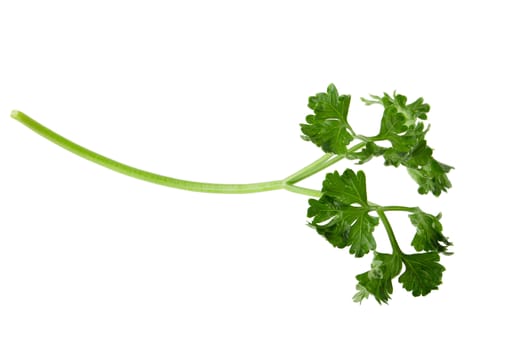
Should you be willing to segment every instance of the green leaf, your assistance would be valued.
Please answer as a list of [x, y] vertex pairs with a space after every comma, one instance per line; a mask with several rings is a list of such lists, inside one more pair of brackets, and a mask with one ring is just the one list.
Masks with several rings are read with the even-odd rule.
[[418, 251], [424, 251], [444, 253], [447, 254], [447, 248], [453, 244], [442, 234], [443, 228], [440, 222], [441, 214], [435, 216], [424, 212], [418, 208], [415, 212], [409, 215], [410, 221], [417, 229], [415, 236], [411, 244]]
[[[334, 246], [340, 248], [345, 248], [352, 244], [351, 230], [357, 219], [368, 214], [360, 208], [353, 208], [329, 198], [325, 197], [318, 200], [312, 199], [309, 200], [310, 206], [307, 213], [308, 217], [314, 217], [310, 224], [319, 234], [323, 236]], [[373, 247], [375, 248], [375, 241]]]
[[381, 123], [380, 134], [377, 136], [386, 139], [395, 135], [401, 134], [407, 130], [406, 121], [406, 117], [401, 113], [399, 113], [395, 106], [391, 105], [385, 109]]
[[438, 252], [423, 253], [408, 255], [390, 254], [378, 253], [376, 252], [369, 271], [356, 276], [358, 283], [357, 288], [358, 292], [354, 297], [354, 301], [360, 302], [371, 293], [379, 303], [387, 303], [393, 291], [392, 279], [401, 273], [403, 263], [405, 267], [404, 272], [399, 277], [399, 281], [405, 289], [411, 292], [413, 296], [424, 296], [437, 289], [442, 281], [442, 275], [445, 269], [439, 262], [440, 258]]
[[412, 141], [407, 139], [407, 137], [397, 137], [392, 143], [396, 142], [397, 149], [394, 147], [386, 149], [383, 154], [385, 162], [385, 165], [392, 165], [396, 167], [400, 165], [403, 165], [408, 168], [417, 168], [428, 164], [433, 160], [432, 156], [433, 150], [429, 147], [424, 139]]
[[427, 113], [431, 110], [421, 97], [408, 105], [406, 97], [395, 93], [391, 96], [385, 93], [383, 97], [371, 95], [371, 99], [362, 99], [367, 105], [378, 104], [383, 105], [384, 111], [379, 134], [371, 139], [390, 141], [391, 148], [383, 149], [381, 153], [377, 152], [373, 154], [370, 152], [361, 154], [362, 159], [367, 160], [372, 156], [383, 155], [385, 164], [397, 167], [403, 164], [408, 170], [410, 175], [419, 185], [418, 192], [422, 194], [433, 193], [436, 197], [452, 186], [446, 174], [453, 168], [434, 160], [432, 148], [428, 146], [425, 137], [429, 129], [425, 127], [424, 123], [418, 120], [427, 120]]
[[390, 107], [394, 107], [398, 112], [404, 116], [406, 121], [406, 125], [409, 126], [415, 125], [417, 119], [426, 120], [427, 118], [427, 114], [430, 110], [430, 106], [424, 102], [423, 98], [420, 98], [413, 102], [407, 105], [407, 97], [403, 95], [399, 95], [395, 91], [392, 97], [385, 93], [383, 97], [378, 100], [376, 96], [376, 102], [381, 104], [387, 109]]
[[405, 132], [397, 134], [391, 133], [383, 138], [386, 140], [391, 142], [392, 148], [396, 151], [405, 153], [409, 152], [419, 143], [425, 140], [426, 133], [428, 132], [428, 127], [426, 130], [424, 124], [421, 122], [406, 128]]
[[357, 257], [362, 257], [370, 251], [376, 249], [376, 243], [374, 238], [372, 234], [375, 228], [379, 222], [379, 218], [371, 216], [367, 213], [363, 213], [362, 215], [358, 216], [356, 220], [352, 225], [350, 229], [350, 237], [349, 235], [350, 248], [349, 252]]
[[314, 96], [309, 97], [308, 107], [314, 111], [318, 116], [323, 117], [332, 118], [330, 117], [346, 118], [348, 113], [351, 96], [349, 95], [342, 95], [340, 96], [334, 84], [330, 84], [327, 89], [327, 93], [319, 93]]
[[411, 115], [413, 119], [417, 119], [426, 120], [427, 118], [427, 114], [430, 110], [430, 105], [429, 105], [425, 103], [424, 102], [423, 98], [418, 98], [417, 100], [410, 104], [406, 106], [406, 113], [412, 114]]
[[357, 284], [356, 287], [357, 292], [353, 297], [353, 301], [357, 303], [361, 303], [363, 300], [368, 298], [370, 294], [367, 289], [360, 284]]
[[397, 167], [405, 161], [407, 157], [407, 153], [403, 152], [399, 152], [392, 148], [387, 148], [383, 154], [384, 160], [384, 164], [387, 166], [391, 165]]
[[373, 142], [367, 142], [364, 148], [357, 152], [349, 153], [345, 156], [349, 159], [355, 159], [359, 160], [358, 164], [363, 164], [369, 161], [375, 157], [382, 155], [386, 150], [386, 148], [379, 146]]
[[352, 169], [347, 169], [341, 176], [337, 171], [327, 174], [323, 183], [322, 191], [324, 195], [334, 198], [348, 205], [354, 204], [358, 204], [364, 207], [368, 206], [366, 187], [366, 178], [363, 171], [358, 171], [356, 174]]
[[319, 234], [323, 236], [334, 246], [340, 248], [350, 247], [349, 252], [357, 257], [361, 257], [377, 247], [372, 233], [379, 222], [378, 218], [370, 215], [366, 191], [366, 179], [364, 173], [360, 171], [356, 174], [352, 170], [348, 169], [341, 175], [337, 172], [327, 174], [322, 189], [323, 194], [320, 199], [310, 199], [307, 217], [313, 218], [310, 224]]
[[419, 166], [423, 166], [429, 163], [432, 159], [433, 150], [427, 146], [426, 140], [421, 140], [413, 147], [407, 155], [405, 160], [404, 165], [409, 168], [416, 168]]
[[424, 296], [428, 294], [433, 290], [437, 290], [439, 285], [442, 283], [442, 275], [445, 269], [439, 262], [440, 258], [438, 252], [433, 252], [429, 253], [423, 253], [408, 255], [403, 255], [403, 261], [405, 265], [405, 272], [399, 277], [399, 281], [406, 290], [411, 291], [413, 296]]
[[446, 192], [452, 186], [447, 174], [453, 167], [447, 165], [439, 162], [432, 158], [427, 164], [414, 168], [408, 168], [409, 175], [419, 184], [418, 192], [421, 194], [433, 193], [435, 196], [439, 196], [442, 192]]
[[426, 120], [427, 118], [427, 114], [430, 110], [430, 106], [424, 102], [423, 98], [416, 99], [413, 103], [406, 105], [407, 99], [404, 95], [398, 95], [394, 94], [394, 101], [393, 103], [397, 110], [405, 116], [407, 122], [407, 126], [415, 125], [417, 119]]
[[363, 298], [365, 294], [361, 290], [363, 287], [368, 293], [372, 294], [379, 303], [387, 303], [393, 291], [392, 279], [396, 277], [401, 271], [402, 266], [400, 257], [398, 255], [378, 253], [376, 252], [369, 271], [356, 276], [358, 283], [357, 289], [360, 290], [354, 297], [354, 301], [360, 302]]
[[306, 116], [306, 124], [300, 124], [303, 135], [303, 139], [310, 141], [322, 148], [324, 152], [342, 155], [346, 153], [348, 144], [354, 139], [347, 121], [348, 112], [351, 98], [350, 95], [340, 95], [335, 87], [332, 83], [327, 89], [327, 93], [319, 93], [309, 98], [308, 107], [313, 110], [314, 114]]
[[378, 104], [383, 105], [382, 98], [379, 96], [370, 94], [369, 96], [372, 98], [368, 99], [361, 97], [361, 101], [365, 103], [367, 106], [375, 104]]
[[406, 127], [415, 125], [417, 119], [426, 120], [427, 118], [427, 114], [430, 110], [430, 106], [424, 102], [423, 98], [420, 98], [413, 102], [407, 105], [407, 97], [403, 95], [399, 95], [395, 91], [392, 97], [384, 92], [383, 98], [375, 95], [370, 95], [371, 99], [360, 98], [366, 105], [379, 104], [384, 106], [385, 110], [392, 108], [404, 117]]

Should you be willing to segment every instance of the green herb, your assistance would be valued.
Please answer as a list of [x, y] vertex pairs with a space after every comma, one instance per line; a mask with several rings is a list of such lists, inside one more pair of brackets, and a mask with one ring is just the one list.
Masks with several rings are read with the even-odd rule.
[[[448, 249], [452, 244], [443, 234], [441, 215], [428, 214], [417, 207], [410, 207], [395, 205], [383, 206], [368, 200], [365, 172], [346, 169], [341, 175], [338, 171], [327, 173], [321, 191], [297, 186], [299, 182], [327, 168], [343, 159], [354, 160], [360, 165], [376, 157], [383, 157], [385, 166], [405, 167], [418, 185], [418, 193], [423, 194], [432, 193], [437, 197], [452, 186], [447, 175], [452, 167], [433, 159], [433, 151], [424, 140], [429, 128], [425, 123], [430, 107], [420, 98], [411, 103], [407, 103], [407, 97], [398, 94], [379, 96], [371, 95], [370, 99], [361, 99], [368, 105], [379, 105], [384, 108], [378, 133], [372, 136], [356, 134], [348, 122], [348, 116], [351, 97], [347, 95], [340, 95], [333, 84], [325, 92], [309, 97], [308, 106], [313, 112], [306, 117], [306, 123], [301, 124], [302, 138], [321, 148], [326, 153], [317, 160], [282, 180], [248, 184], [222, 184], [195, 182], [159, 175], [132, 167], [105, 157], [76, 144], [52, 131], [19, 111], [13, 111], [12, 117], [50, 141], [86, 159], [123, 174], [153, 183], [185, 190], [212, 193], [252, 193], [282, 189], [312, 197], [306, 216], [311, 219], [309, 225], [335, 247], [348, 249], [349, 253], [360, 258], [373, 251], [373, 258], [370, 270], [356, 276], [358, 283], [354, 301], [359, 302], [371, 295], [380, 303], [387, 303], [393, 292], [393, 279], [399, 276], [398, 280], [404, 288], [415, 296], [423, 296], [438, 288], [442, 281], [442, 274], [445, 269], [440, 263], [440, 255], [450, 255]], [[409, 254], [402, 252], [386, 213], [393, 211], [408, 212], [408, 219], [416, 229], [411, 245], [417, 253]], [[381, 221], [391, 245], [391, 253], [379, 253], [374, 235]], [[381, 146], [380, 141], [390, 145], [389, 147]]]

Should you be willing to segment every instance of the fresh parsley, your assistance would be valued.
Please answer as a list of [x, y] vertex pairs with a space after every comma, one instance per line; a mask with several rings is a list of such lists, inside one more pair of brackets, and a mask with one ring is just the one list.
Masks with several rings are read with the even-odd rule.
[[[297, 186], [299, 182], [344, 159], [355, 161], [359, 166], [377, 157], [382, 157], [386, 166], [405, 167], [418, 186], [418, 193], [423, 194], [431, 193], [438, 196], [452, 187], [447, 174], [454, 168], [436, 160], [425, 138], [430, 128], [426, 123], [430, 107], [422, 98], [409, 103], [406, 97], [397, 93], [361, 99], [366, 105], [380, 105], [384, 109], [377, 134], [369, 136], [357, 134], [348, 122], [351, 95], [341, 95], [332, 83], [325, 91], [310, 97], [307, 104], [313, 113], [306, 116], [305, 123], [301, 124], [302, 138], [320, 147], [325, 154], [315, 161], [282, 180], [248, 184], [222, 184], [188, 181], [156, 174], [128, 166], [89, 150], [57, 134], [19, 111], [12, 111], [12, 117], [42, 136], [62, 147], [86, 159], [123, 174], [153, 183], [185, 190], [214, 193], [250, 193], [283, 189], [312, 197], [308, 202], [307, 216], [310, 220], [309, 225], [335, 247], [345, 249], [359, 259], [373, 251], [373, 257], [370, 270], [357, 275], [357, 292], [352, 299], [358, 303], [372, 295], [379, 303], [388, 303], [393, 292], [393, 280], [398, 276], [398, 282], [414, 296], [423, 296], [438, 288], [442, 281], [442, 275], [445, 269], [440, 262], [440, 256], [452, 254], [448, 250], [452, 244], [443, 233], [441, 214], [433, 215], [425, 212], [418, 207], [409, 207], [396, 205], [384, 206], [368, 200], [365, 172], [348, 169], [341, 173], [337, 171], [326, 174], [321, 191]], [[408, 219], [415, 229], [411, 245], [416, 252], [412, 254], [406, 253], [400, 247], [386, 213], [393, 211], [408, 212]], [[378, 252], [375, 236], [380, 222], [384, 228], [391, 246], [391, 253]]]

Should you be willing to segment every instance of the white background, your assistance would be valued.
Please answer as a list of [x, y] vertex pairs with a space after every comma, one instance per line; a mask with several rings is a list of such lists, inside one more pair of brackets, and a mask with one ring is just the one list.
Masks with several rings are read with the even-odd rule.
[[[0, 3], [0, 349], [331, 349], [370, 348], [438, 349], [442, 347], [523, 349], [523, 218], [522, 159], [524, 73], [523, 34], [525, 27], [518, 1], [260, 1], [14, 1]], [[379, 126], [381, 108], [364, 107], [357, 97], [396, 90], [412, 99], [422, 96], [431, 104], [429, 142], [439, 160], [454, 165], [452, 190], [439, 198], [419, 196], [404, 169], [384, 168], [379, 159], [366, 165], [370, 200], [383, 204], [418, 205], [431, 213], [443, 212], [444, 231], [454, 243], [454, 256], [442, 259], [447, 269], [442, 287], [425, 298], [414, 298], [397, 284], [389, 306], [379, 306], [372, 298], [360, 305], [352, 302], [357, 274], [367, 270], [372, 257], [357, 259], [335, 248], [306, 226], [307, 197], [283, 191], [239, 196], [194, 193], [165, 188], [126, 177], [81, 159], [46, 141], [8, 117], [12, 109], [18, 109], [65, 136], [104, 155], [144, 169], [176, 177], [200, 181], [240, 183], [281, 179], [319, 157], [322, 151], [300, 139], [299, 125], [307, 113], [307, 97], [322, 90], [334, 82], [342, 93], [353, 94], [349, 121], [359, 133], [372, 134]], [[414, 232], [404, 215], [393, 218], [394, 229], [406, 248]], [[320, 188], [321, 176], [307, 180], [305, 186]], [[333, 168], [342, 170], [353, 164], [344, 161]]]

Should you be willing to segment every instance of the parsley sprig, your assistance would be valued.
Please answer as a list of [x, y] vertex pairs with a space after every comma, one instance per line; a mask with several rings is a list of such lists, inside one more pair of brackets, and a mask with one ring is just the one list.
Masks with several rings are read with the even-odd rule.
[[[149, 172], [121, 163], [96, 153], [69, 140], [51, 130], [19, 111], [12, 111], [12, 117], [50, 141], [86, 159], [120, 173], [146, 181], [170, 187], [193, 191], [213, 193], [251, 193], [282, 189], [312, 197], [308, 202], [307, 216], [310, 220], [309, 225], [335, 247], [345, 249], [358, 258], [373, 253], [370, 270], [355, 276], [358, 282], [353, 300], [359, 302], [371, 295], [380, 303], [387, 303], [393, 292], [393, 280], [397, 277], [400, 284], [414, 296], [423, 296], [438, 288], [442, 281], [442, 275], [445, 269], [440, 263], [440, 256], [451, 254], [448, 250], [452, 243], [444, 236], [440, 213], [434, 216], [417, 207], [409, 207], [397, 205], [383, 206], [369, 200], [365, 172], [348, 169], [341, 173], [337, 171], [326, 174], [321, 191], [296, 185], [301, 181], [323, 170], [344, 159], [353, 160], [357, 165], [361, 165], [376, 157], [383, 157], [384, 165], [398, 167], [403, 165], [418, 185], [418, 193], [438, 196], [452, 187], [447, 175], [453, 168], [433, 158], [433, 150], [427, 143], [425, 137], [430, 127], [425, 124], [430, 107], [421, 97], [410, 104], [405, 96], [395, 93], [391, 96], [385, 93], [382, 97], [373, 95], [368, 99], [361, 99], [365, 104], [383, 106], [383, 111], [379, 131], [373, 136], [358, 135], [349, 124], [348, 119], [351, 96], [339, 94], [333, 83], [325, 91], [310, 97], [307, 105], [313, 112], [306, 116], [305, 123], [300, 125], [303, 139], [312, 142], [326, 153], [315, 161], [281, 180], [247, 184], [222, 184], [198, 182], [178, 179]], [[393, 211], [406, 212], [415, 231], [411, 244], [416, 253], [407, 254], [400, 247], [386, 213]], [[391, 245], [391, 253], [378, 252], [375, 238], [376, 230], [381, 223]]]

